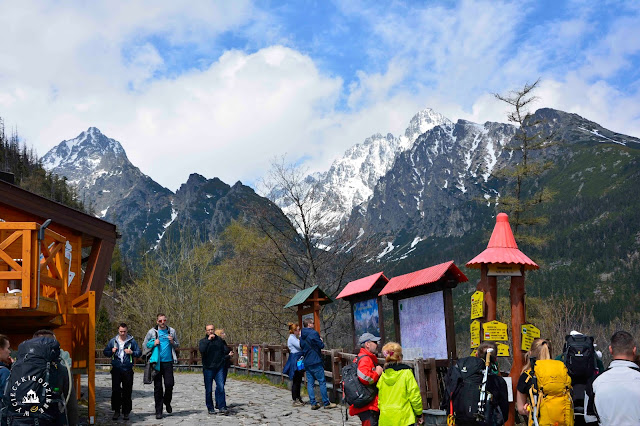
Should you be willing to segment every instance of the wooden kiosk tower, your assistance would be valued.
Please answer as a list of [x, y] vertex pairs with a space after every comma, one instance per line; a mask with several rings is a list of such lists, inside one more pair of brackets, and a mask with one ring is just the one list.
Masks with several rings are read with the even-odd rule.
[[381, 272], [349, 282], [336, 298], [350, 301], [352, 317], [352, 329], [354, 353], [358, 353], [359, 349], [357, 343], [359, 336], [365, 332], [369, 332], [385, 341], [384, 320], [383, 313], [382, 298], [379, 293], [389, 281], [390, 280]]
[[[521, 328], [525, 322], [525, 271], [538, 269], [540, 267], [519, 250], [508, 221], [508, 216], [504, 213], [498, 213], [496, 220], [496, 224], [486, 249], [466, 264], [467, 268], [481, 268], [481, 278], [476, 290], [483, 292], [486, 305], [486, 315], [483, 322], [496, 321], [497, 281], [498, 276], [510, 276], [511, 328], [513, 361], [510, 373], [513, 389], [515, 389], [524, 361], [523, 353], [521, 348], [522, 342]], [[508, 425], [515, 425], [513, 416], [509, 416]], [[514, 406], [512, 402], [509, 409], [514, 413]]]
[[79, 390], [81, 374], [88, 374], [89, 423], [95, 423], [95, 317], [110, 266], [112, 253], [116, 242], [116, 229], [115, 225], [31, 193], [4, 181], [0, 181], [0, 332], [7, 335], [14, 349], [39, 329], [53, 329], [62, 348], [71, 354], [75, 386]]
[[320, 334], [320, 312], [321, 306], [333, 302], [317, 285], [314, 285], [297, 293], [285, 306], [284, 308], [288, 308], [297, 307], [297, 313], [300, 327], [302, 328], [302, 316], [309, 314], [313, 314], [314, 318], [314, 329]]

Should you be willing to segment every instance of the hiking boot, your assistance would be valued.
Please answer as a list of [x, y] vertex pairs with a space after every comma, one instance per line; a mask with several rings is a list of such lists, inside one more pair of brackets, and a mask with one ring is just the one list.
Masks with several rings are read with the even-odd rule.
[[296, 400], [303, 406], [307, 404], [306, 403], [304, 400], [300, 399]]
[[125, 413], [127, 414], [124, 414], [123, 418], [126, 422], [127, 421], [130, 419], [129, 414], [130, 413]]
[[229, 414], [229, 409], [225, 407], [225, 408], [220, 409], [219, 412], [221, 415], [228, 416]]
[[298, 400], [294, 400], [292, 405], [294, 406], [292, 407], [299, 407], [305, 405], [302, 402]]
[[162, 413], [156, 413], [156, 419], [162, 419], [163, 417]]
[[166, 409], [167, 413], [171, 414], [172, 412], [172, 408], [170, 404], [166, 404]]
[[318, 410], [322, 406], [318, 403], [311, 405], [311, 410]]
[[333, 403], [329, 403], [329, 404], [324, 406], [324, 409], [332, 409], [337, 407], [337, 404]]
[[209, 409], [208, 412], [209, 415], [214, 415], [216, 414], [216, 410], [214, 409]]
[[120, 410], [116, 410], [113, 415], [112, 418], [112, 420], [118, 420], [118, 419], [120, 415]]

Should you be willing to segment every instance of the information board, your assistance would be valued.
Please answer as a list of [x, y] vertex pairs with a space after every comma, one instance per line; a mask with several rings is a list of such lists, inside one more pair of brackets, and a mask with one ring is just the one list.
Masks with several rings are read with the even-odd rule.
[[247, 367], [249, 362], [248, 359], [248, 349], [247, 345], [238, 345], [238, 365], [241, 367]]
[[376, 298], [354, 303], [353, 308], [355, 333], [357, 338], [366, 332], [370, 333], [377, 337], [380, 337], [378, 302]]
[[436, 292], [404, 299], [398, 300], [401, 342], [403, 349], [404, 360], [412, 360], [419, 356], [423, 358], [447, 359], [447, 338], [445, 318], [443, 291]]
[[495, 320], [483, 324], [484, 340], [495, 341], [504, 341], [508, 340], [507, 328], [508, 328], [507, 324]]
[[533, 340], [540, 337], [540, 330], [532, 324], [523, 324], [521, 327], [522, 338], [522, 342], [521, 349], [524, 351], [530, 351]]
[[483, 307], [484, 309], [484, 293], [481, 291], [475, 291], [471, 297], [471, 320], [484, 317]]
[[252, 349], [251, 358], [251, 368], [255, 369], [259, 369], [260, 349], [260, 345], [253, 345], [251, 349]]

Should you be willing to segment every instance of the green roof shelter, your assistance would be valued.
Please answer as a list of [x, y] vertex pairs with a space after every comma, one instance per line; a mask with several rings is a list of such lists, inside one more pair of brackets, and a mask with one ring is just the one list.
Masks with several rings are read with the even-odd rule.
[[313, 314], [314, 322], [314, 328], [319, 334], [320, 330], [320, 312], [321, 306], [333, 302], [316, 284], [314, 286], [301, 290], [286, 304], [284, 308], [290, 308], [297, 307], [297, 313], [300, 327], [302, 328], [302, 319], [303, 315]]

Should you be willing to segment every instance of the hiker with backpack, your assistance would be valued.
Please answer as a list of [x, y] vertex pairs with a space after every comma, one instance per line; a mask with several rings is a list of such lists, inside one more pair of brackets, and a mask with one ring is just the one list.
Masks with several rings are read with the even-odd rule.
[[2, 424], [15, 425], [32, 425], [49, 426], [76, 425], [78, 421], [78, 404], [70, 372], [70, 366], [65, 358], [69, 356], [63, 354], [53, 332], [49, 330], [40, 330], [35, 333], [33, 338], [24, 342], [19, 345], [16, 360], [13, 364], [6, 386], [7, 392], [3, 395], [2, 410]]
[[523, 368], [517, 385], [516, 406], [518, 413], [529, 417], [529, 426], [555, 425], [560, 426], [574, 426], [574, 419], [573, 404], [571, 394], [571, 380], [566, 367], [562, 361], [552, 359], [549, 340], [538, 338], [533, 341], [530, 350], [525, 357], [526, 362]]
[[[154, 385], [154, 395], [156, 419], [163, 419], [163, 404], [165, 405], [167, 413], [172, 414], [172, 408], [171, 403], [174, 384], [173, 364], [178, 362], [177, 354], [175, 350], [179, 345], [177, 335], [175, 329], [167, 325], [167, 319], [165, 314], [161, 313], [157, 315], [157, 325], [150, 329], [146, 335], [143, 344], [143, 355], [150, 354], [149, 363], [155, 362], [154, 367], [157, 372], [153, 379]], [[164, 379], [164, 392], [162, 385]]]
[[593, 337], [585, 335], [573, 329], [565, 338], [565, 342], [562, 354], [555, 358], [564, 362], [572, 382], [572, 397], [574, 405], [574, 414], [575, 426], [580, 426], [593, 425], [597, 424], [597, 418], [593, 410], [593, 404], [589, 404], [589, 397], [586, 392], [587, 385], [595, 379], [599, 373], [604, 372], [604, 366], [596, 350], [596, 346]]
[[311, 410], [316, 410], [322, 407], [316, 400], [314, 389], [316, 379], [319, 385], [322, 401], [324, 409], [332, 409], [338, 406], [329, 400], [327, 391], [325, 373], [321, 350], [324, 348], [324, 344], [319, 334], [314, 328], [314, 320], [306, 317], [303, 321], [303, 328], [301, 331], [301, 337], [300, 341], [303, 354], [303, 363], [305, 368], [307, 381], [307, 389], [310, 401]]
[[378, 393], [378, 407], [380, 411], [379, 426], [403, 426], [416, 424], [420, 425], [424, 424], [422, 399], [419, 387], [413, 373], [413, 368], [403, 363], [402, 347], [397, 342], [389, 342], [383, 346], [382, 351], [385, 360], [384, 371], [377, 383]]
[[636, 344], [632, 335], [624, 331], [618, 331], [612, 336], [609, 350], [613, 358], [608, 368], [594, 380], [588, 392], [594, 397], [595, 411], [601, 425], [607, 426], [612, 425], [640, 425], [640, 370], [634, 362], [637, 351]]
[[494, 342], [486, 341], [479, 346], [475, 357], [461, 358], [450, 368], [445, 382], [446, 386], [445, 393], [441, 406], [458, 426], [474, 426], [483, 425], [491, 426], [504, 424], [509, 416], [509, 405], [507, 384], [500, 376], [497, 364], [497, 346]]
[[134, 374], [133, 370], [134, 362], [134, 358], [140, 357], [142, 352], [133, 336], [128, 334], [128, 326], [124, 322], [119, 324], [118, 330], [118, 334], [108, 342], [103, 352], [104, 356], [110, 356], [112, 368], [111, 370], [112, 382], [111, 407], [114, 412], [112, 419], [116, 421], [119, 417], [122, 409], [123, 420], [129, 420], [129, 416], [132, 409], [132, 391]]
[[377, 352], [378, 344], [381, 339], [368, 332], [361, 335], [358, 341], [361, 347], [357, 357], [353, 360], [353, 365], [343, 369], [343, 388], [346, 402], [350, 404], [349, 411], [349, 415], [353, 416], [358, 415], [361, 421], [363, 426], [377, 426], [379, 418], [378, 399], [377, 395], [378, 391], [376, 385], [383, 371], [382, 367], [378, 365]]

